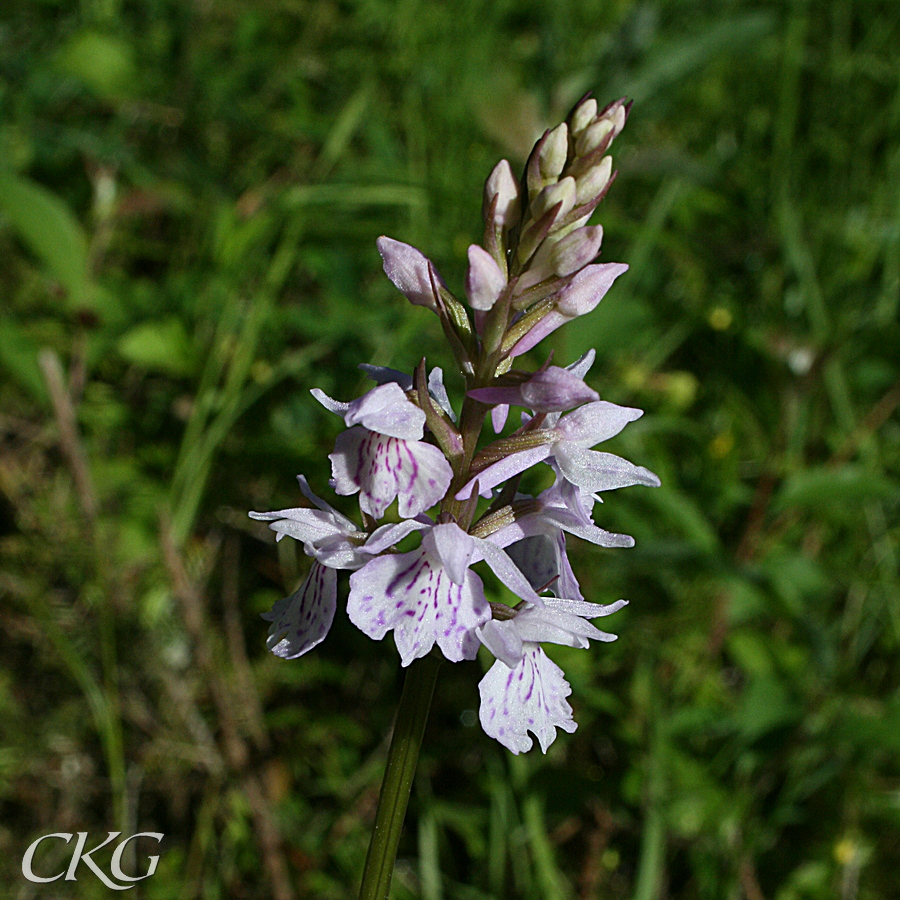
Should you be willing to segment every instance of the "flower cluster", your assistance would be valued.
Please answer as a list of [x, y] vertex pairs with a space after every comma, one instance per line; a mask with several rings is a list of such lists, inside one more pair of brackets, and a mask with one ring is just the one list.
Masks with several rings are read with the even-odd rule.
[[[546, 133], [535, 146], [520, 182], [507, 161], [500, 162], [486, 180], [483, 209], [485, 228], [483, 244], [469, 247], [464, 302], [454, 296], [432, 263], [414, 247], [383, 236], [377, 243], [387, 276], [411, 302], [436, 313], [467, 388], [458, 417], [451, 404], [439, 367], [428, 373], [423, 359], [413, 374], [367, 365], [361, 367], [377, 385], [355, 401], [341, 403], [314, 389], [314, 397], [346, 425], [330, 455], [333, 491], [342, 496], [358, 495], [361, 524], [351, 521], [314, 494], [300, 475], [300, 488], [312, 506], [249, 515], [268, 522], [277, 536], [298, 539], [314, 562], [298, 592], [274, 604], [268, 646], [278, 657], [295, 658], [315, 647], [327, 635], [337, 608], [337, 569], [350, 570], [347, 613], [362, 632], [379, 641], [392, 631], [403, 667], [433, 651], [453, 662], [473, 659], [483, 645], [497, 660], [480, 683], [480, 720], [485, 731], [515, 753], [530, 749], [534, 733], [545, 753], [559, 729], [575, 731], [564, 673], [543, 653], [543, 642], [586, 648], [591, 640], [615, 640], [588, 621], [616, 612], [626, 601], [604, 606], [585, 601], [567, 556], [567, 535], [605, 547], [632, 547], [634, 539], [598, 528], [591, 515], [601, 492], [636, 484], [658, 486], [658, 478], [646, 469], [594, 448], [643, 414], [600, 399], [584, 380], [595, 357], [592, 351], [565, 369], [547, 362], [535, 373], [515, 368], [515, 360], [568, 321], [592, 311], [627, 266], [617, 263], [595, 263], [602, 239], [602, 227], [586, 224], [615, 177], [607, 150], [624, 125], [629, 107], [619, 100], [600, 111], [594, 99], [585, 98], [562, 125]], [[517, 599], [516, 606], [489, 601], [474, 566], [483, 561]], [[550, 467], [556, 480], [535, 498], [518, 492], [522, 474], [539, 463]], [[510, 407], [522, 409], [520, 427], [485, 443], [479, 439], [487, 415], [497, 436], [505, 430]], [[415, 549], [400, 552], [398, 543], [417, 534]], [[380, 524], [396, 501], [396, 521]]]

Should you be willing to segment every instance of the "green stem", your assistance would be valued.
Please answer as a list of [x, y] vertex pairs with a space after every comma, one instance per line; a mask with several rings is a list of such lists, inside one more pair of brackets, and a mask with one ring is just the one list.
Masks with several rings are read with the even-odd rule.
[[394, 727], [372, 835], [359, 894], [360, 900], [387, 900], [401, 832], [430, 707], [441, 657], [429, 654], [415, 662], [408, 668]]

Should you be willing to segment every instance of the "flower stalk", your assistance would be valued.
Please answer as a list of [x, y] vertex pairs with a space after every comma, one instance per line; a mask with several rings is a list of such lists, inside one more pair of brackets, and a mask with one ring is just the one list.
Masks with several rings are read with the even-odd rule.
[[366, 860], [359, 896], [359, 900], [387, 900], [401, 833], [441, 659], [433, 651], [410, 665], [407, 671], [388, 754], [385, 774], [380, 793], [375, 823]]

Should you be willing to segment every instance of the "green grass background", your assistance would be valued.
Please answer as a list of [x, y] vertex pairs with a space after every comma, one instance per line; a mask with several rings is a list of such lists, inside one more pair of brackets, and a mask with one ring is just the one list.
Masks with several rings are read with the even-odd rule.
[[[603, 258], [631, 264], [596, 312], [553, 337], [558, 361], [598, 348], [591, 384], [606, 398], [647, 410], [609, 449], [658, 472], [664, 487], [613, 492], [596, 516], [602, 526], [637, 536], [630, 552], [573, 546], [573, 561], [589, 600], [632, 602], [609, 623], [618, 643], [553, 654], [570, 675], [578, 732], [560, 736], [548, 754], [514, 758], [477, 727], [479, 663], [443, 667], [395, 877], [394, 897], [430, 900], [657, 900], [889, 900], [900, 895], [900, 572], [900, 422], [900, 5], [879, 1], [523, 0], [257, 0], [5, 0], [0, 20], [0, 885], [9, 897], [102, 898], [110, 893], [83, 867], [76, 882], [28, 885], [19, 870], [23, 851], [37, 836], [63, 831], [165, 832], [159, 871], [129, 896], [152, 898], [349, 898], [358, 885], [401, 677], [393, 644], [367, 641], [340, 613], [326, 643], [289, 664], [266, 653], [261, 613], [298, 582], [307, 561], [290, 540], [276, 546], [245, 511], [295, 505], [300, 471], [327, 497], [328, 456], [341, 423], [309, 398], [310, 386], [347, 399], [364, 390], [357, 363], [453, 365], [433, 315], [409, 306], [382, 275], [374, 241], [382, 232], [423, 248], [458, 291], [468, 244], [480, 236], [481, 182], [501, 155], [521, 165], [533, 139], [590, 89], [602, 103], [626, 95], [636, 102], [614, 153], [620, 177], [595, 217], [606, 229]], [[61, 842], [40, 864], [61, 872], [67, 861]]]

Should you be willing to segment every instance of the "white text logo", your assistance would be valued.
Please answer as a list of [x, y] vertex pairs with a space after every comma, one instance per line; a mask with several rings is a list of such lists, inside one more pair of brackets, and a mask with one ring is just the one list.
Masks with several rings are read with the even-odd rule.
[[121, 832], [109, 832], [107, 839], [89, 851], [84, 852], [89, 832], [77, 832], [77, 840], [71, 861], [66, 871], [53, 876], [46, 877], [36, 874], [33, 870], [34, 857], [38, 847], [44, 840], [59, 839], [68, 844], [73, 838], [73, 833], [55, 833], [38, 838], [27, 849], [22, 861], [22, 872], [26, 879], [33, 883], [50, 883], [62, 878], [67, 881], [76, 881], [76, 870], [81, 861], [102, 881], [106, 887], [115, 890], [126, 890], [134, 887], [134, 882], [148, 878], [155, 873], [159, 859], [158, 855], [149, 856], [149, 866], [145, 875], [131, 876], [124, 873], [122, 869], [122, 860], [125, 849], [130, 841], [143, 837], [151, 838], [159, 843], [165, 835], [159, 833], [139, 833], [126, 838], [115, 848], [110, 863], [110, 875], [120, 883], [111, 880], [92, 858], [93, 854], [118, 838]]

